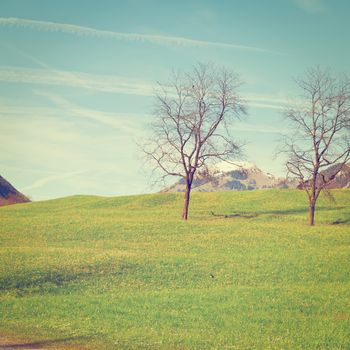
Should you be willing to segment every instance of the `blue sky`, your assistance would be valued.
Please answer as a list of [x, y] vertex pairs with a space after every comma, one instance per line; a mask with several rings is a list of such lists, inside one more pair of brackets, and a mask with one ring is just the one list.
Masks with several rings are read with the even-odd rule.
[[136, 141], [145, 136], [147, 123], [152, 117], [156, 81], [166, 82], [173, 69], [189, 70], [198, 61], [223, 65], [239, 73], [245, 83], [241, 90], [242, 97], [246, 99], [248, 108], [247, 118], [233, 126], [232, 134], [247, 143], [245, 156], [264, 170], [283, 176], [282, 160], [273, 157], [280, 135], [287, 132], [281, 114], [288, 100], [297, 94], [292, 77], [300, 76], [309, 67], [317, 64], [330, 68], [337, 73], [349, 73], [350, 51], [350, 2], [345, 0], [190, 1], [150, 1], [22, 0], [1, 0], [0, 6], [0, 173], [20, 190], [37, 200], [76, 194], [114, 195], [143, 193], [158, 190], [150, 187], [149, 175], [138, 154]]

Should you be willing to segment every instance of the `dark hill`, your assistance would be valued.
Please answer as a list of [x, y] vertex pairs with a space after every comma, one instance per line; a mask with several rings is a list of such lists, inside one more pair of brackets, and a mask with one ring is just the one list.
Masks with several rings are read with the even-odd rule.
[[329, 183], [328, 188], [349, 188], [350, 186], [350, 165], [348, 164], [336, 164], [326, 169], [323, 173], [324, 174], [326, 178], [333, 178], [333, 180]]
[[[350, 164], [335, 164], [322, 171], [319, 176], [317, 180], [317, 184], [323, 183], [323, 179], [330, 181], [327, 186], [328, 189], [343, 188], [350, 188]], [[301, 189], [303, 185], [299, 185], [298, 188]], [[309, 185], [310, 181], [307, 181], [306, 184]]]
[[30, 202], [30, 200], [25, 196], [14, 188], [10, 183], [1, 176], [0, 177], [0, 206], [19, 203]]

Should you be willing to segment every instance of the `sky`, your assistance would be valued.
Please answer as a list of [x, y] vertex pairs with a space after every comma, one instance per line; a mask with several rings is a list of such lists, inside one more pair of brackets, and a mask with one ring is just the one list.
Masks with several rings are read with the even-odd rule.
[[283, 159], [274, 157], [281, 135], [289, 132], [283, 117], [283, 110], [298, 93], [293, 78], [302, 76], [306, 69], [318, 65], [331, 68], [336, 74], [349, 73], [350, 51], [350, 2], [346, 0], [230, 0], [179, 0], [175, 1], [141, 0], [102, 0], [98, 1], [78, 0], [0, 0], [0, 174], [33, 200], [41, 200], [77, 194], [114, 195], [137, 194], [158, 191], [161, 187], [153, 187], [148, 165], [144, 163], [136, 143], [147, 135], [155, 101], [154, 95], [157, 82], [165, 83], [170, 77], [172, 70], [189, 71], [197, 62], [212, 63], [238, 73], [244, 83], [239, 92], [247, 104], [248, 116], [232, 126], [232, 136], [245, 142], [245, 160], [253, 162], [261, 169], [280, 176], [284, 176]]

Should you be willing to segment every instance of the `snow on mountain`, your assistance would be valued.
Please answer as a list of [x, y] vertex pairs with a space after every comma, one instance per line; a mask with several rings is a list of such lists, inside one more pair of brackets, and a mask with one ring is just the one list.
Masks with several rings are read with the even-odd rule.
[[[200, 172], [193, 182], [192, 190], [204, 192], [238, 190], [250, 190], [268, 188], [278, 188], [295, 187], [295, 184], [289, 183], [286, 179], [282, 178], [276, 177], [270, 173], [265, 173], [253, 163], [249, 162], [238, 162], [232, 163], [224, 162], [220, 162], [208, 167], [209, 174], [204, 174]], [[165, 192], [181, 192], [185, 191], [185, 179], [180, 179], [177, 183], [163, 190]]]
[[238, 170], [244, 169], [249, 170], [258, 169], [256, 165], [254, 163], [250, 162], [230, 162], [221, 161], [210, 167], [215, 171], [222, 173]]

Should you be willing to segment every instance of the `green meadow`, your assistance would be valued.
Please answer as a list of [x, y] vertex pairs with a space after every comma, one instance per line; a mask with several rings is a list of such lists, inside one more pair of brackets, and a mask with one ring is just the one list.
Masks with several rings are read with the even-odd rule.
[[316, 213], [316, 227], [307, 226], [307, 200], [303, 192], [295, 190], [257, 190], [241, 192], [193, 193], [190, 208], [189, 222], [180, 221], [183, 199], [181, 194], [158, 194], [122, 197], [76, 196], [54, 200], [9, 206], [0, 208], [0, 335], [9, 339], [19, 339], [24, 343], [37, 342], [49, 349], [309, 349], [350, 349], [350, 190], [334, 190], [335, 202], [320, 197]]

